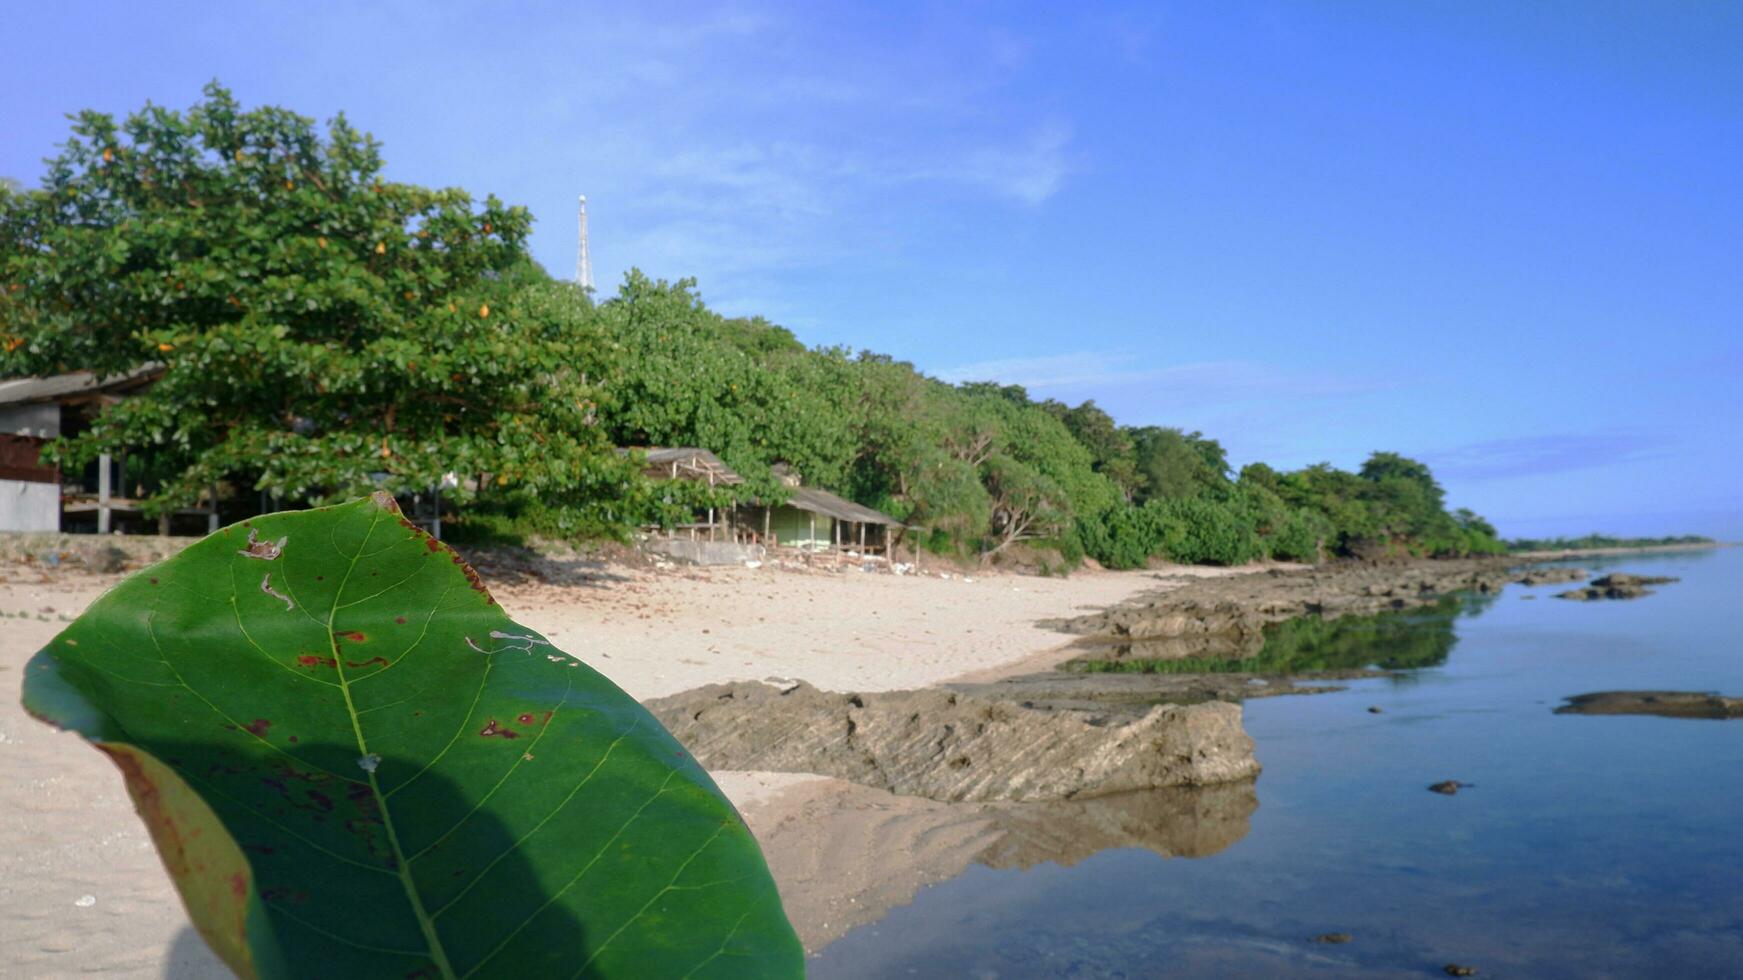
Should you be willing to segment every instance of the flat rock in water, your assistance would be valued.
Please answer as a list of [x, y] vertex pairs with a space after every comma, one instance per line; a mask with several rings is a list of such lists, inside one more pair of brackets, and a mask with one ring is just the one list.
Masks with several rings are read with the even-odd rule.
[[1654, 593], [1646, 586], [1674, 583], [1679, 581], [1677, 577], [1661, 576], [1643, 576], [1626, 573], [1613, 573], [1593, 580], [1587, 587], [1558, 593], [1556, 597], [1578, 601], [1588, 601], [1608, 599], [1629, 599], [1643, 597]]
[[1314, 938], [1313, 942], [1324, 944], [1346, 944], [1352, 941], [1353, 937], [1350, 933], [1337, 932], [1322, 934]]
[[1004, 700], [937, 689], [856, 694], [824, 692], [803, 683], [785, 692], [756, 682], [707, 686], [645, 704], [706, 768], [804, 772], [833, 776], [903, 794], [945, 801], [1065, 800], [1175, 786], [1202, 786], [1254, 778], [1260, 769], [1238, 705], [1221, 701], [1187, 705], [1152, 705], [1140, 714], [1123, 718], [1083, 711], [1039, 709]]
[[1431, 792], [1449, 796], [1456, 795], [1459, 790], [1470, 786], [1472, 784], [1465, 784], [1455, 780], [1447, 780], [1430, 785], [1428, 788]]
[[1565, 699], [1567, 703], [1555, 709], [1556, 714], [1608, 715], [1650, 715], [1664, 717], [1700, 719], [1727, 719], [1743, 717], [1743, 698], [1728, 697], [1709, 692], [1641, 691], [1613, 691], [1583, 694]]
[[1627, 587], [1667, 584], [1675, 583], [1680, 581], [1679, 577], [1667, 576], [1644, 576], [1627, 573], [1613, 573], [1591, 581], [1592, 586], [1600, 588]]

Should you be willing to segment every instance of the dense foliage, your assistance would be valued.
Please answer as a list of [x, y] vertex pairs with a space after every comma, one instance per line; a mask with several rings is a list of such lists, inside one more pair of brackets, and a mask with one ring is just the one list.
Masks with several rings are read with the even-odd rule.
[[727, 319], [705, 308], [690, 283], [654, 281], [632, 271], [616, 296], [597, 306], [598, 329], [615, 351], [601, 406], [602, 425], [620, 445], [695, 445], [709, 447], [748, 478], [743, 496], [774, 493], [770, 466], [785, 461], [811, 482], [835, 488], [929, 530], [932, 545], [968, 554], [999, 555], [1020, 542], [1058, 550], [1070, 561], [1086, 554], [1111, 567], [1137, 568], [1158, 557], [1186, 563], [1239, 564], [1264, 557], [1311, 562], [1333, 555], [1379, 554], [1460, 555], [1500, 551], [1492, 526], [1468, 511], [1447, 512], [1442, 489], [1425, 465], [1393, 453], [1376, 453], [1354, 474], [1324, 464], [1285, 474], [1257, 463], [1232, 476], [1223, 446], [1200, 433], [1160, 427], [1122, 427], [1091, 401], [1074, 407], [1031, 399], [1023, 388], [989, 383], [944, 384], [885, 356], [833, 348], [806, 350], [786, 331], [765, 322]]
[[1594, 532], [1580, 537], [1527, 538], [1511, 539], [1505, 542], [1508, 551], [1517, 552], [1583, 551], [1617, 548], [1645, 548], [1691, 545], [1709, 545], [1717, 543], [1713, 538], [1695, 535], [1651, 537], [1617, 537]]
[[[926, 546], [965, 557], [1052, 553], [1067, 566], [1087, 556], [1114, 568], [1140, 567], [1156, 559], [1233, 565], [1264, 557], [1313, 562], [1333, 555], [1456, 555], [1501, 550], [1492, 527], [1469, 511], [1450, 512], [1428, 467], [1393, 453], [1376, 453], [1354, 474], [1323, 464], [1284, 474], [1258, 463], [1233, 474], [1224, 447], [1201, 433], [1160, 426], [1123, 427], [1092, 402], [1035, 401], [1019, 386], [943, 383], [887, 356], [841, 348], [806, 349], [790, 332], [760, 319], [728, 319], [706, 308], [690, 281], [662, 282], [632, 271], [606, 301], [547, 278], [526, 255], [529, 216], [521, 209], [383, 180], [378, 146], [338, 118], [324, 131], [284, 109], [243, 110], [218, 86], [187, 115], [150, 107], [123, 122], [85, 112], [37, 191], [0, 193], [0, 374], [11, 376], [87, 368], [104, 375], [161, 363], [162, 380], [50, 452], [71, 465], [105, 452], [150, 446], [164, 475], [154, 502], [178, 505], [218, 479], [315, 503], [378, 486], [400, 493], [446, 483], [467, 528], [570, 536], [616, 534], [737, 499], [782, 499], [775, 464], [919, 527]], [[741, 487], [713, 490], [682, 483], [649, 484], [619, 447], [708, 447], [747, 478]]]

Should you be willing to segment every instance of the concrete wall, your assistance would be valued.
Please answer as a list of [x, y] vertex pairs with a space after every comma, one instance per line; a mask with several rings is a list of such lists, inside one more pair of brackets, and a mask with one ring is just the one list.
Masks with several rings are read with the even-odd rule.
[[656, 539], [646, 542], [646, 550], [681, 561], [701, 565], [727, 565], [738, 564], [748, 560], [761, 560], [765, 555], [765, 551], [761, 546], [746, 545], [724, 541], [690, 540], [686, 538]]
[[60, 484], [6, 480], [0, 480], [0, 531], [58, 532], [60, 528]]

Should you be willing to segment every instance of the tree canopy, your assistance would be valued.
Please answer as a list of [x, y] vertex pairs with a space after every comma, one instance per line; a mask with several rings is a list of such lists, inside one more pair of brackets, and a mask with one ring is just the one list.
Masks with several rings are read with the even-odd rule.
[[9, 376], [85, 369], [104, 376], [160, 364], [163, 376], [151, 389], [105, 413], [89, 431], [54, 448], [55, 459], [71, 465], [130, 447], [151, 447], [166, 477], [158, 503], [185, 503], [218, 478], [240, 478], [294, 498], [325, 501], [377, 486], [396, 491], [433, 487], [448, 473], [485, 474], [502, 483], [553, 489], [593, 477], [611, 455], [595, 420], [598, 341], [584, 332], [586, 295], [547, 281], [527, 256], [530, 214], [490, 197], [479, 203], [459, 189], [434, 190], [385, 179], [379, 145], [338, 116], [323, 131], [309, 119], [279, 108], [242, 109], [227, 90], [214, 83], [186, 114], [151, 105], [121, 121], [97, 112], [81, 113], [38, 190], [0, 193], [0, 370]]

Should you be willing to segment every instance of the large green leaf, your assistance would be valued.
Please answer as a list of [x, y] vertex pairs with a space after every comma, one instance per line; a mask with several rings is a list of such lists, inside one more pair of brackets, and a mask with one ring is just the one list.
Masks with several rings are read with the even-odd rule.
[[224, 530], [116, 586], [31, 661], [24, 688], [25, 707], [43, 720], [81, 733], [116, 761], [196, 924], [213, 948], [241, 976], [397, 977], [785, 976], [802, 974], [802, 954], [756, 843], [733, 808], [692, 758], [646, 711], [602, 676], [510, 620], [459, 556], [402, 519], [389, 497], [260, 518]]

